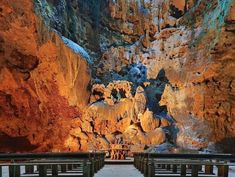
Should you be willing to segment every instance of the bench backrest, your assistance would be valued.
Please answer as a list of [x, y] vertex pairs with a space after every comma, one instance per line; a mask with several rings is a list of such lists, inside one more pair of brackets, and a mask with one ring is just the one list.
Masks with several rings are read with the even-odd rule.
[[63, 153], [14, 153], [4, 154], [0, 154], [0, 161], [9, 161], [7, 160], [13, 161], [17, 161], [34, 160], [42, 159], [53, 160], [59, 159], [60, 160], [74, 160], [83, 159], [100, 158], [104, 158], [105, 155], [106, 154], [97, 152], [98, 153], [82, 152], [77, 153], [71, 152], [67, 152]]

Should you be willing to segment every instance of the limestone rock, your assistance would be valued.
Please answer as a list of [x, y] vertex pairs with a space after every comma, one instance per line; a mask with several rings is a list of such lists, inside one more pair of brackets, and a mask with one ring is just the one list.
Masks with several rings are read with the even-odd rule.
[[148, 108], [143, 114], [140, 119], [141, 126], [144, 131], [147, 132], [153, 131], [154, 129], [158, 128], [160, 124], [160, 120], [154, 117], [153, 112], [148, 110]]
[[[141, 141], [142, 138], [145, 139], [144, 134], [141, 130], [139, 126], [135, 124], [134, 124], [130, 126], [129, 126], [123, 134], [124, 139], [128, 142], [131, 142], [129, 143], [136, 145], [134, 144], [139, 144], [143, 143]], [[143, 144], [145, 144], [144, 142]]]
[[165, 132], [160, 128], [158, 128], [154, 130], [148, 133], [147, 132], [145, 136], [147, 136], [143, 139], [141, 139], [141, 142], [144, 144], [153, 145], [157, 145], [161, 144], [165, 142], [166, 138]]
[[64, 144], [64, 148], [68, 149], [70, 151], [78, 151], [80, 147], [78, 144], [78, 140], [75, 138], [71, 136], [70, 137], [66, 139]]
[[70, 135], [74, 136], [75, 137], [79, 137], [81, 132], [81, 128], [80, 127], [76, 127], [78, 128], [72, 129], [70, 131]]
[[[128, 0], [112, 1], [101, 0], [97, 1], [84, 0], [68, 1], [61, 0], [55, 1], [27, 1], [15, 0], [14, 2], [8, 1], [0, 1], [0, 81], [0, 120], [0, 140], [13, 142], [21, 139], [18, 151], [72, 151], [106, 148], [108, 144], [122, 138], [134, 148], [149, 145], [159, 144], [175, 137], [174, 131], [167, 132], [167, 139], [164, 130], [178, 128], [179, 132], [174, 140], [179, 146], [196, 149], [205, 148], [211, 142], [223, 148], [232, 141], [235, 134], [234, 84], [235, 70], [234, 58], [235, 54], [234, 46], [235, 42], [234, 29], [234, 0], [222, 1], [212, 0], [208, 6], [207, 0], [196, 1], [192, 0], [146, 1], [132, 1]], [[0, 151], [17, 151], [13, 146], [1, 142]], [[164, 131], [159, 126], [159, 122], [155, 121], [155, 117], [161, 117], [160, 125]], [[226, 153], [234, 149], [225, 148]], [[143, 115], [146, 120], [141, 122]]]
[[140, 85], [136, 90], [136, 93], [134, 97], [135, 101], [135, 105], [134, 103], [135, 108], [135, 112], [138, 114], [143, 114], [145, 110], [147, 101], [146, 98], [146, 96], [144, 90]]
[[[82, 109], [86, 107], [89, 97], [89, 93], [86, 89], [90, 79], [89, 69], [87, 63], [83, 57], [74, 53], [71, 48], [66, 46], [60, 36], [55, 33], [50, 31], [48, 28], [34, 12], [34, 6], [33, 1], [10, 1], [1, 1], [1, 15], [0, 20], [1, 24], [0, 33], [1, 49], [0, 56], [1, 60], [0, 65], [0, 76], [1, 80], [0, 89], [1, 114], [0, 115], [1, 122], [0, 127], [0, 131], [10, 137], [25, 137], [31, 146], [35, 146], [33, 150], [37, 151], [78, 150], [79, 146], [75, 138], [71, 137], [67, 138], [70, 130], [70, 122], [75, 118], [81, 117], [82, 113]], [[12, 151], [14, 144], [13, 142], [5, 151]], [[0, 135], [0, 140], [3, 136], [4, 135]], [[0, 152], [2, 147], [0, 146]]]

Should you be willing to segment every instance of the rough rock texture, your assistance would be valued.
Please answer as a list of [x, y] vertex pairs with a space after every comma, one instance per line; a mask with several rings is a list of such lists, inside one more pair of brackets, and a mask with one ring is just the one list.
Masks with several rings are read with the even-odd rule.
[[[1, 142], [0, 147], [0, 151], [15, 151], [17, 145], [24, 147], [28, 146], [28, 148], [19, 148], [20, 151], [35, 150], [41, 151], [56, 150], [68, 150], [75, 147], [78, 151], [78, 140], [74, 141], [68, 135], [74, 120], [81, 118], [83, 109], [87, 106], [89, 95], [87, 88], [90, 78], [89, 69], [86, 60], [81, 56], [76, 54], [64, 44], [63, 40], [55, 33], [49, 31], [40, 18], [35, 15], [32, 1], [1, 1], [0, 20], [1, 25], [0, 30], [0, 78], [1, 82], [0, 87], [0, 136]], [[66, 147], [66, 141], [71, 141], [75, 142], [76, 146], [69, 144]], [[18, 144], [6, 142], [13, 142], [18, 141]]]
[[[0, 118], [3, 120], [0, 125], [0, 130], [3, 139], [20, 137], [24, 139], [24, 145], [30, 149], [47, 150], [72, 150], [107, 149], [111, 143], [121, 141], [130, 144], [132, 150], [143, 150], [145, 145], [152, 146], [167, 142], [172, 143], [184, 148], [199, 149], [205, 148], [213, 142], [217, 148], [230, 153], [235, 142], [235, 80], [235, 34], [235, 2], [231, 0], [224, 1], [192, 0], [120, 0], [116, 1], [110, 0], [73, 0], [69, 1], [61, 0], [36, 0], [26, 3], [18, 0], [14, 2], [1, 2], [1, 22], [0, 33], [0, 76], [4, 82], [0, 84]], [[53, 29], [57, 33], [48, 31], [47, 27]], [[88, 65], [91, 70], [91, 79], [88, 71]], [[7, 149], [9, 143], [5, 143], [4, 148]], [[57, 136], [59, 141], [51, 138]]]

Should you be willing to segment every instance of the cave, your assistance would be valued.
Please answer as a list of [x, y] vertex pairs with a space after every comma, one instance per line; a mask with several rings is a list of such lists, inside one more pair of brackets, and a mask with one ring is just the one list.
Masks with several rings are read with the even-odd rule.
[[173, 0], [167, 1], [134, 1], [124, 0], [116, 1], [98, 0], [75, 0], [71, 1], [57, 0], [0, 1], [0, 133], [0, 152], [82, 152], [89, 151], [92, 143], [92, 148], [97, 150], [110, 148], [114, 141], [119, 138], [133, 149], [138, 147], [138, 151], [153, 151], [162, 145], [169, 144], [168, 151], [181, 150], [209, 151], [230, 153], [234, 152], [235, 122], [235, 64], [234, 60], [235, 36], [234, 0], [222, 1], [212, 0], [209, 5], [206, 0], [196, 1]]

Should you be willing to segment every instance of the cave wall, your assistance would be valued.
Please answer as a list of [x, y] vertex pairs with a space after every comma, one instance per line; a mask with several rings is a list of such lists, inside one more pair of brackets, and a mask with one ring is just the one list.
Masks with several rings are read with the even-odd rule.
[[[1, 25], [0, 30], [0, 45], [1, 47], [0, 58], [0, 136], [1, 142], [0, 147], [0, 151], [17, 151], [16, 143], [3, 143], [9, 138], [9, 142], [13, 142], [17, 138], [19, 143], [22, 138], [22, 147], [29, 146], [29, 148], [18, 148], [19, 151], [33, 150], [38, 151], [66, 150], [73, 149], [78, 150], [80, 144], [75, 140], [71, 139], [69, 132], [74, 122], [82, 116], [83, 110], [87, 105], [90, 94], [87, 89], [90, 78], [90, 71], [86, 60], [80, 55], [75, 53], [71, 48], [67, 47], [61, 37], [54, 32], [50, 31], [41, 18], [35, 15], [34, 8], [34, 3], [31, 1], [1, 1], [0, 21]], [[66, 145], [65, 141], [72, 141], [76, 146], [72, 144]]]
[[[213, 144], [219, 149], [230, 152], [232, 146], [235, 142], [235, 104], [234, 96], [235, 92], [234, 77], [235, 73], [234, 54], [235, 37], [234, 32], [234, 0], [223, 1], [191, 0], [152, 0], [116, 0], [74, 0], [70, 1], [36, 0], [24, 4], [24, 8], [18, 1], [12, 2], [1, 2], [4, 6], [1, 11], [1, 21], [5, 24], [0, 31], [1, 41], [1, 76], [5, 82], [0, 84], [1, 98], [1, 115], [3, 122], [0, 126], [3, 137], [26, 137], [32, 145], [37, 145], [39, 150], [73, 150], [108, 149], [113, 142], [124, 141], [131, 145], [132, 150], [143, 150], [146, 145], [150, 147], [167, 142], [175, 144], [182, 148], [201, 149]], [[52, 139], [53, 135], [61, 138], [57, 143]], [[66, 46], [75, 46], [78, 50], [71, 50]], [[36, 127], [31, 130], [29, 123]], [[69, 44], [66, 38], [72, 40]], [[88, 68], [92, 71], [89, 75]], [[55, 127], [61, 127], [58, 131]]]

